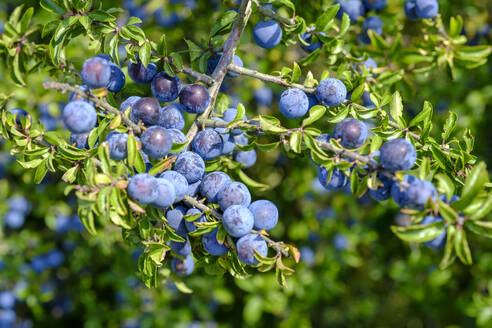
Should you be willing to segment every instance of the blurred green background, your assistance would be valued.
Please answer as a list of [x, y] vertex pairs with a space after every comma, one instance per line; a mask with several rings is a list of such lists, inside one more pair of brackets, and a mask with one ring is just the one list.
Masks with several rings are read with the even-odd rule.
[[[41, 185], [34, 185], [32, 173], [21, 169], [9, 152], [9, 145], [5, 143], [0, 158], [0, 222], [4, 223], [14, 196], [27, 198], [31, 208], [21, 229], [0, 225], [0, 290], [15, 293], [15, 315], [19, 327], [406, 327], [492, 327], [492, 240], [471, 238], [470, 242], [474, 260], [473, 266], [467, 268], [458, 262], [445, 271], [437, 269], [442, 252], [399, 241], [389, 228], [393, 224], [408, 224], [408, 218], [389, 201], [378, 204], [366, 198], [358, 200], [348, 193], [322, 191], [316, 181], [316, 170], [308, 158], [289, 159], [279, 152], [259, 153], [258, 164], [247, 171], [249, 175], [273, 188], [255, 197], [273, 199], [280, 210], [279, 224], [272, 232], [273, 238], [291, 242], [301, 249], [302, 256], [294, 275], [287, 279], [288, 289], [278, 286], [273, 273], [256, 274], [245, 280], [210, 275], [200, 268], [184, 280], [193, 293], [182, 293], [171, 280], [157, 289], [148, 289], [138, 280], [136, 266], [139, 250], [124, 245], [119, 228], [109, 226], [97, 236], [89, 236], [77, 222], [74, 198], [63, 195], [64, 185], [58, 176], [48, 176]], [[476, 154], [490, 166], [492, 149], [492, 67], [491, 62], [477, 69], [458, 72], [457, 79], [453, 81], [443, 72], [417, 76], [401, 86], [404, 94], [406, 114], [412, 116], [427, 99], [434, 104], [437, 122], [443, 123], [450, 108], [458, 114], [459, 129], [470, 128], [476, 137]], [[132, 15], [142, 15], [144, 29], [155, 41], [165, 32], [170, 49], [185, 49], [184, 39], [198, 41], [205, 39], [217, 13], [235, 5], [232, 1], [185, 0], [181, 1], [106, 1], [101, 1], [103, 8], [120, 7], [132, 10]], [[36, 117], [44, 107], [54, 118], [58, 117], [66, 96], [42, 88], [41, 83], [52, 77], [41, 71], [28, 77], [27, 88], [19, 88], [10, 82], [8, 67], [0, 66], [0, 93], [14, 95], [5, 108], [23, 107]], [[471, 42], [491, 44], [492, 2], [485, 0], [469, 1], [440, 1], [440, 11], [446, 23], [451, 15], [460, 14], [464, 17], [466, 34]], [[303, 54], [297, 46], [282, 46], [268, 52], [251, 45], [251, 27], [250, 23], [238, 50], [246, 66], [271, 72], [298, 59]], [[223, 92], [229, 95], [231, 104], [241, 101], [250, 114], [278, 112], [277, 101], [280, 88], [270, 85], [275, 97], [271, 107], [260, 106], [254, 99], [254, 90], [264, 87], [260, 81], [242, 77], [227, 80]], [[5, 1], [0, 2], [0, 26], [7, 19], [10, 12], [21, 3], [36, 8], [34, 20], [41, 25], [53, 18], [35, 1]], [[87, 40], [77, 38], [71, 42], [67, 56], [76, 66], [95, 54], [87, 49]], [[300, 15], [312, 22], [329, 1], [295, 1]], [[402, 13], [403, 1], [391, 1], [382, 16], [384, 21]], [[403, 27], [410, 35], [418, 32], [418, 27], [408, 23]], [[50, 265], [46, 259], [56, 253], [61, 262]], [[156, 19], [155, 10], [160, 10], [161, 20]], [[322, 60], [312, 70], [322, 69]], [[121, 15], [122, 23], [129, 17], [126, 13]], [[253, 23], [261, 19], [255, 14]], [[488, 25], [488, 32], [479, 34]], [[129, 95], [119, 95], [119, 101]], [[0, 310], [0, 319], [6, 310]]]

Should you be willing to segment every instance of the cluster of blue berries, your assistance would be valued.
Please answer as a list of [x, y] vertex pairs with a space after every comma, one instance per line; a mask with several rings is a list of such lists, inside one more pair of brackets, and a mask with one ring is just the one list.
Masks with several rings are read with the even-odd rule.
[[405, 13], [407, 18], [411, 20], [415, 20], [422, 19], [431, 18], [435, 17], [438, 13], [439, 7], [437, 0], [406, 0], [404, 7]]
[[[138, 174], [131, 178], [127, 189], [130, 197], [141, 204], [149, 204], [158, 208], [166, 210], [167, 224], [180, 236], [186, 240], [182, 242], [171, 241], [171, 248], [176, 256], [171, 263], [172, 270], [180, 275], [188, 275], [194, 270], [194, 261], [191, 256], [192, 248], [188, 234], [193, 232], [198, 228], [194, 223], [207, 222], [207, 216], [199, 209], [187, 206], [182, 200], [185, 195], [193, 197], [198, 194], [206, 199], [208, 203], [218, 204], [222, 212], [222, 223], [226, 232], [231, 236], [236, 244], [237, 254], [240, 261], [248, 265], [253, 265], [259, 263], [254, 256], [254, 249], [263, 256], [267, 256], [267, 243], [257, 234], [251, 233], [252, 229], [269, 231], [274, 228], [278, 220], [278, 211], [275, 205], [267, 200], [258, 200], [251, 203], [251, 195], [248, 189], [243, 183], [232, 181], [228, 175], [219, 171], [212, 172], [205, 175], [203, 160], [193, 152], [185, 152], [179, 155], [173, 170], [168, 170], [155, 177], [146, 173]], [[202, 236], [202, 247], [209, 255], [220, 256], [228, 252], [229, 248], [226, 244], [217, 241], [217, 229]]]

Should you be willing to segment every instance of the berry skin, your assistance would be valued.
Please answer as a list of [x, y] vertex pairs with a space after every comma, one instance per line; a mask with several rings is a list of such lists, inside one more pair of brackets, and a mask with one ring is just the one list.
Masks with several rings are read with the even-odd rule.
[[300, 256], [300, 260], [304, 262], [308, 265], [310, 265], [314, 264], [315, 260], [315, 254], [312, 248], [308, 247], [304, 246], [306, 247], [301, 247], [299, 250], [301, 255]]
[[[198, 227], [193, 223], [198, 222], [207, 222], [206, 216], [204, 215], [200, 215], [198, 218], [193, 221], [189, 222], [191, 221], [184, 220], [185, 225], [188, 232], [194, 232]], [[190, 208], [186, 213], [186, 215], [191, 215], [202, 214], [202, 211], [199, 210], [195, 208]]]
[[226, 174], [224, 172], [220, 172], [216, 171], [217, 172], [212, 172], [206, 175], [203, 179], [200, 188], [200, 192], [201, 196], [206, 197], [209, 202], [213, 203], [217, 203], [217, 195], [220, 189], [228, 183], [232, 182], [230, 177]]
[[171, 102], [177, 99], [182, 86], [181, 80], [177, 76], [171, 77], [166, 72], [161, 72], [155, 75], [151, 83], [151, 90], [154, 97], [163, 102]]
[[247, 151], [243, 151], [239, 150], [234, 152], [234, 161], [243, 164], [243, 168], [249, 168], [251, 167], [256, 163], [257, 157], [256, 151], [254, 149]]
[[93, 89], [104, 88], [107, 86], [110, 81], [111, 75], [111, 63], [106, 60], [99, 57], [94, 57], [85, 61], [82, 67], [81, 73], [81, 77], [85, 85]]
[[347, 91], [345, 86], [341, 80], [334, 78], [329, 78], [322, 80], [319, 84], [316, 89], [316, 96], [319, 102], [326, 106], [337, 106], [341, 104], [345, 100], [347, 95]]
[[135, 83], [140, 84], [146, 84], [150, 83], [157, 72], [157, 66], [153, 63], [151, 63], [146, 67], [139, 61], [135, 63], [131, 62], [128, 66], [128, 73], [130, 77]]
[[205, 164], [202, 158], [197, 154], [189, 151], [185, 151], [179, 155], [176, 161], [174, 166], [174, 170], [182, 174], [187, 180], [190, 185], [200, 180], [203, 176], [205, 169]]
[[364, 91], [361, 97], [363, 104], [363, 106], [369, 109], [377, 108], [376, 107], [376, 106], [372, 100], [371, 100], [369, 92], [365, 91]]
[[147, 126], [151, 126], [156, 125], [160, 122], [161, 116], [161, 111], [159, 102], [153, 98], [147, 97], [140, 99], [133, 104], [131, 108], [130, 115], [131, 120], [135, 123], [141, 121]]
[[185, 177], [181, 174], [177, 172], [172, 170], [169, 170], [164, 172], [158, 177], [160, 178], [168, 180], [173, 186], [175, 191], [175, 202], [181, 201], [186, 193], [188, 189], [188, 183]]
[[309, 101], [307, 96], [302, 90], [295, 88], [291, 88], [282, 92], [279, 103], [279, 107], [282, 114], [286, 117], [292, 119], [300, 118], [306, 114], [309, 108]]
[[[307, 46], [301, 43], [300, 45], [302, 49], [308, 53], [311, 53], [320, 48], [322, 45], [321, 41], [316, 37], [315, 37], [317, 41], [315, 43], [313, 40], [313, 34], [309, 32], [304, 32], [301, 36], [302, 39], [310, 45], [307, 45]], [[323, 36], [327, 35], [323, 32], [318, 33]]]
[[437, 197], [437, 192], [434, 186], [428, 181], [423, 181], [413, 176], [405, 175], [403, 181], [410, 185], [404, 188], [400, 188], [400, 184], [394, 183], [391, 189], [391, 195], [394, 200], [400, 207], [405, 208], [422, 210], [429, 199], [435, 201]]
[[195, 136], [192, 141], [192, 146], [193, 150], [205, 160], [210, 160], [222, 155], [223, 145], [222, 139], [218, 132], [212, 129], [207, 129], [198, 132]]
[[58, 250], [52, 250], [45, 254], [44, 256], [46, 264], [49, 268], [56, 268], [62, 265], [64, 258], [64, 257], [63, 253]]
[[173, 185], [169, 180], [161, 178], [157, 178], [157, 192], [158, 194], [156, 198], [152, 203], [152, 205], [158, 208], [166, 208], [172, 205], [176, 198], [176, 194], [175, 189]]
[[162, 158], [168, 154], [172, 147], [172, 138], [166, 129], [159, 126], [153, 126], [148, 128], [142, 133], [141, 137], [142, 145], [142, 149], [149, 157], [154, 158]]
[[361, 1], [357, 0], [350, 0], [346, 1], [337, 1], [334, 3], [340, 3], [340, 8], [337, 14], [337, 18], [341, 19], [343, 17], [343, 13], [346, 13], [349, 17], [352, 22], [357, 21], [358, 17], [364, 16], [365, 14], [365, 8]]
[[318, 171], [318, 177], [319, 181], [325, 189], [330, 190], [337, 190], [342, 188], [347, 184], [348, 180], [347, 178], [342, 171], [337, 168], [334, 168], [329, 183], [327, 180], [328, 176], [328, 172], [325, 168], [321, 166]]
[[373, 10], [381, 10], [385, 8], [387, 4], [387, 0], [364, 0], [364, 2], [363, 2], [365, 7], [368, 11]]
[[193, 272], [194, 268], [194, 262], [193, 258], [189, 255], [183, 260], [177, 258], [173, 258], [171, 262], [171, 267], [173, 272], [180, 276], [187, 276], [191, 274]]
[[273, 20], [269, 20], [265, 21], [261, 21], [254, 26], [253, 33], [253, 37], [255, 42], [261, 47], [266, 49], [270, 49], [278, 45], [282, 38], [282, 30], [279, 24]]
[[233, 152], [236, 145], [236, 143], [234, 137], [229, 134], [221, 135], [221, 137], [223, 142], [223, 146], [222, 155], [224, 155], [229, 154]]
[[122, 160], [126, 158], [127, 156], [127, 144], [128, 134], [124, 133], [113, 133], [115, 134], [108, 135], [107, 141], [108, 141], [110, 157], [113, 159], [118, 160]]
[[[234, 121], [237, 114], [237, 108], [228, 108], [223, 114], [223, 120], [227, 122], [231, 122]], [[244, 132], [240, 129], [234, 129], [229, 133], [233, 136], [235, 136], [243, 133]], [[243, 120], [247, 120], [247, 118], [245, 114], [243, 117]], [[224, 130], [228, 131], [225, 129], [224, 129]]]
[[218, 229], [216, 229], [211, 232], [203, 235], [202, 240], [202, 244], [206, 252], [207, 252], [212, 255], [216, 256], [220, 256], [227, 253], [228, 249], [224, 244], [220, 244], [217, 240], [217, 233]]
[[356, 148], [362, 146], [366, 140], [368, 135], [368, 129], [365, 123], [353, 118], [348, 118], [336, 124], [334, 131], [334, 137], [341, 140], [340, 144], [344, 147], [349, 148]]
[[[447, 233], [445, 230], [443, 233], [434, 239], [423, 243], [426, 246], [433, 249], [442, 249], [444, 246], [446, 242]], [[431, 224], [437, 222], [441, 222], [444, 220], [440, 217], [437, 217], [433, 216], [429, 215], [431, 216], [427, 216], [418, 224], [422, 225], [426, 225]]]
[[10, 291], [3, 291], [1, 292], [0, 293], [0, 308], [5, 309], [10, 309], [14, 307], [15, 303], [15, 294]]
[[188, 185], [188, 189], [186, 195], [193, 197], [197, 195], [201, 185], [202, 180], [199, 180], [194, 183]]
[[410, 170], [414, 166], [417, 156], [416, 150], [412, 144], [407, 140], [402, 138], [398, 138], [386, 142], [380, 149], [380, 161], [383, 168], [393, 171], [406, 170]]
[[73, 101], [66, 105], [63, 111], [63, 120], [66, 127], [73, 133], [79, 133], [90, 132], [95, 126], [97, 122], [97, 115], [96, 111], [92, 105], [86, 102], [80, 101]]
[[199, 114], [205, 111], [210, 103], [211, 98], [207, 88], [202, 85], [198, 84], [191, 84], [183, 87], [179, 95], [179, 103], [183, 106], [183, 110], [191, 114]]
[[247, 187], [243, 183], [239, 182], [232, 182], [225, 185], [221, 188], [217, 194], [217, 201], [223, 211], [224, 210], [233, 205], [241, 205], [245, 207], [249, 206], [251, 202], [251, 195]]
[[17, 210], [9, 210], [5, 215], [5, 225], [10, 228], [15, 229], [19, 228], [24, 224], [25, 220], [25, 213], [22, 212]]
[[276, 206], [271, 202], [267, 200], [258, 200], [250, 204], [249, 209], [253, 214], [254, 218], [254, 230], [264, 230], [268, 231], [274, 228], [278, 221], [278, 210]]
[[112, 92], [117, 92], [121, 90], [124, 87], [126, 78], [125, 79], [125, 75], [121, 69], [121, 68], [114, 64], [111, 64], [110, 67], [111, 72], [110, 79], [107, 85], [107, 89]]
[[225, 210], [223, 214], [223, 218], [222, 222], [227, 233], [233, 237], [239, 238], [249, 233], [253, 227], [254, 223], [254, 218], [253, 214], [247, 207], [239, 205], [232, 205]]
[[405, 14], [408, 19], [413, 20], [418, 20], [419, 18], [419, 17], [416, 12], [416, 1], [414, 0], [407, 0], [405, 3], [404, 8]]
[[439, 8], [439, 4], [438, 4], [437, 0], [416, 0], [415, 3], [415, 11], [418, 17], [423, 19], [428, 18], [432, 18], [436, 16], [438, 12]]
[[249, 233], [238, 240], [236, 244], [237, 252], [239, 260], [243, 263], [247, 265], [255, 265], [259, 263], [256, 259], [254, 249], [262, 256], [267, 256], [268, 248], [266, 243], [258, 234]]
[[188, 239], [184, 242], [180, 242], [172, 241], [171, 244], [171, 248], [173, 252], [179, 256], [185, 257], [191, 254], [192, 250], [191, 249], [191, 245]]
[[126, 100], [122, 102], [119, 109], [123, 112], [126, 112], [126, 110], [131, 109], [131, 108], [137, 101], [141, 99], [141, 97], [137, 96], [131, 96], [126, 99]]
[[[217, 55], [212, 55], [207, 61], [207, 74], [210, 75], [212, 74], [219, 62], [221, 57], [221, 54], [215, 54]], [[235, 66], [243, 67], [243, 64], [244, 65], [242, 60], [238, 55], [234, 55], [233, 60], [233, 64], [237, 65]], [[228, 71], [226, 75], [227, 77], [234, 78], [240, 75], [237, 73]]]
[[343, 234], [339, 233], [334, 236], [333, 243], [334, 248], [341, 251], [344, 250], [346, 250], [348, 246], [348, 241], [347, 237]]
[[160, 120], [159, 125], [167, 129], [175, 129], [182, 130], [185, 125], [185, 120], [182, 111], [182, 106], [178, 103], [173, 103], [163, 108], [162, 108]]
[[170, 227], [174, 229], [174, 230], [179, 236], [184, 237], [186, 236], [187, 232], [187, 231], [183, 217], [185, 214], [187, 210], [184, 206], [177, 206], [173, 209], [169, 209], [166, 213], [166, 218]]
[[378, 174], [378, 178], [383, 185], [374, 190], [373, 189], [369, 189], [369, 195], [375, 200], [379, 201], [383, 201], [391, 197], [391, 188], [393, 184], [393, 183], [390, 179], [385, 176], [381, 174]]
[[368, 59], [362, 62], [362, 65], [366, 67], [369, 71], [372, 69], [377, 69], [378, 67], [376, 62], [372, 58], [368, 58]]
[[31, 205], [27, 199], [21, 196], [14, 196], [8, 199], [8, 206], [9, 210], [11, 210], [18, 211], [25, 214], [29, 213], [31, 209]]
[[102, 53], [95, 56], [96, 57], [104, 59], [109, 62], [112, 62], [111, 57], [109, 55]]
[[270, 87], [265, 86], [263, 87], [255, 90], [254, 93], [254, 98], [257, 103], [263, 106], [268, 107], [271, 105], [274, 96], [272, 91]]
[[[182, 144], [187, 142], [186, 136], [179, 130], [175, 129], [167, 129], [167, 131], [171, 136], [173, 144], [175, 143], [178, 144]], [[182, 150], [181, 152], [175, 153], [171, 153], [168, 155], [175, 155], [180, 153], [184, 151]]]
[[382, 33], [382, 20], [377, 16], [370, 16], [365, 19], [362, 25], [363, 33], [362, 38], [363, 42], [367, 43], [367, 44], [371, 43], [368, 33], [369, 30], [373, 30], [375, 34], [381, 35]]
[[149, 204], [153, 202], [157, 199], [158, 193], [158, 182], [156, 178], [146, 173], [139, 173], [134, 176], [130, 181], [127, 188], [128, 194], [133, 200], [139, 203], [144, 204]]

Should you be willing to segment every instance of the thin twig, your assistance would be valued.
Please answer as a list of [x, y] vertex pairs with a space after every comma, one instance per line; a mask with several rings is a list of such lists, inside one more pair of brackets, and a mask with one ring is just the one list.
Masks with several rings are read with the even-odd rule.
[[[183, 199], [185, 203], [189, 205], [199, 209], [203, 211], [210, 211], [213, 216], [220, 220], [224, 219], [221, 214], [215, 210], [214, 210], [207, 206], [202, 202], [192, 197], [185, 195]], [[276, 242], [265, 235], [259, 231], [255, 230], [252, 230], [249, 232], [257, 234], [264, 240], [272, 247], [285, 256], [288, 257], [290, 256], [288, 252], [281, 245], [283, 244], [280, 242]]]
[[270, 82], [281, 85], [285, 87], [296, 88], [300, 89], [306, 93], [313, 94], [315, 93], [315, 89], [306, 87], [303, 85], [295, 83], [290, 83], [284, 80], [280, 77], [262, 73], [255, 70], [242, 67], [238, 66], [234, 64], [229, 64], [229, 70], [236, 73], [252, 77], [266, 82]]
[[187, 133], [187, 140], [190, 142], [194, 137], [198, 131], [198, 126], [197, 122], [200, 120], [207, 119], [214, 108], [216, 99], [221, 85], [227, 72], [228, 67], [232, 60], [242, 33], [252, 12], [251, 5], [251, 0], [243, 0], [229, 36], [224, 45], [224, 50], [218, 63], [212, 75], [214, 82], [209, 89], [209, 92], [211, 96], [211, 100], [209, 105], [203, 113], [197, 117]]
[[184, 67], [179, 71], [181, 72], [188, 75], [192, 77], [198, 82], [202, 82], [208, 85], [212, 85], [214, 83], [214, 79], [207, 75], [196, 71], [186, 66], [182, 66]]
[[256, 0], [254, 1], [258, 8], [257, 11], [264, 16], [267, 17], [271, 18], [276, 21], [282, 24], [283, 25], [293, 25], [297, 24], [295, 18], [288, 18], [278, 15], [277, 13], [270, 9], [265, 8], [262, 4]]
[[44, 82], [42, 86], [46, 89], [51, 89], [60, 90], [64, 92], [68, 91], [73, 93], [79, 96], [92, 102], [98, 107], [104, 110], [104, 111], [112, 113], [116, 115], [121, 115], [122, 120], [126, 123], [129, 128], [133, 130], [135, 134], [139, 134], [141, 131], [141, 127], [130, 120], [120, 111], [105, 101], [88, 93], [85, 92], [76, 86], [72, 86], [66, 83], [56, 82]]

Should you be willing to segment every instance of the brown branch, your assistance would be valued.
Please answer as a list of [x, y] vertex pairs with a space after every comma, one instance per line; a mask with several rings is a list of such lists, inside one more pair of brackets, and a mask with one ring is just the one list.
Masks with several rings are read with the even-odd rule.
[[116, 115], [121, 115], [122, 120], [126, 123], [129, 128], [133, 130], [135, 134], [139, 134], [141, 131], [141, 127], [133, 122], [129, 119], [119, 110], [100, 98], [96, 97], [89, 93], [87, 93], [75, 86], [72, 86], [66, 83], [54, 82], [44, 82], [42, 86], [46, 89], [52, 89], [59, 90], [63, 92], [71, 92], [79, 96], [92, 102], [98, 107], [104, 110], [104, 111], [112, 113]]

